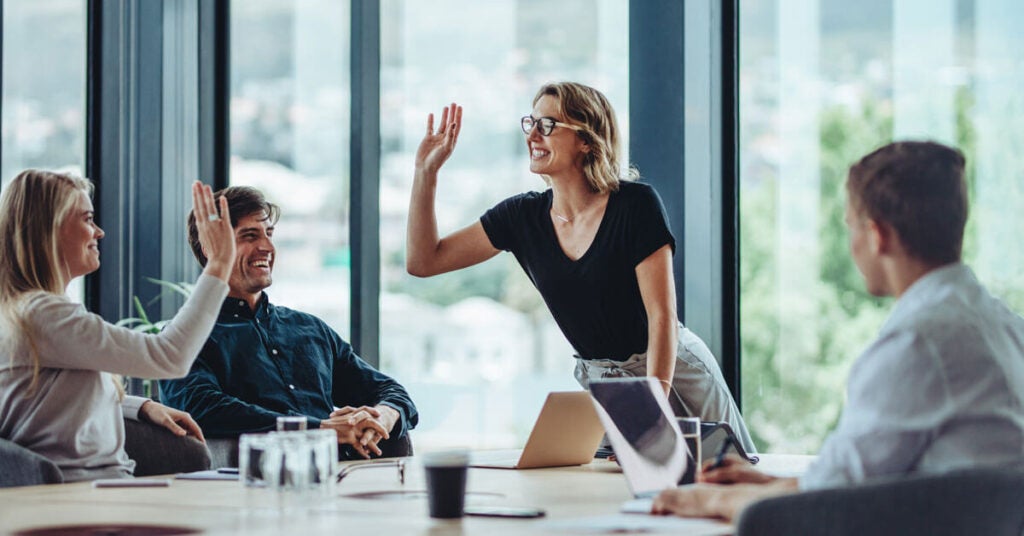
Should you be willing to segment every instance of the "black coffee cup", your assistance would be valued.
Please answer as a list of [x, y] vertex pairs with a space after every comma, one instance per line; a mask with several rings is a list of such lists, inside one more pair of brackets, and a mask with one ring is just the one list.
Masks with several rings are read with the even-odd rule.
[[468, 454], [464, 451], [446, 451], [424, 454], [423, 459], [423, 465], [425, 469], [430, 517], [444, 519], [459, 518], [463, 516], [468, 468]]

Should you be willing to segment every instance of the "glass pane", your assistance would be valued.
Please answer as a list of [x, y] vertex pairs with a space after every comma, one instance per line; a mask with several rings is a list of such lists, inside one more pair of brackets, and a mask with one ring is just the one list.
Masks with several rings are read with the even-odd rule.
[[318, 316], [345, 338], [349, 340], [349, 150], [349, 3], [330, 0], [244, 0], [231, 3], [231, 92], [230, 115], [231, 148], [230, 181], [232, 185], [249, 185], [259, 188], [269, 200], [281, 206], [282, 216], [274, 234], [277, 253], [273, 283], [268, 293], [272, 301]]
[[[70, 172], [80, 176], [84, 173], [86, 100], [86, 2], [82, 0], [55, 0], [44, 2], [33, 0], [3, 0], [2, 117], [2, 145], [0, 149], [0, 189], [24, 169], [35, 168]], [[83, 295], [82, 278], [77, 278], [68, 289], [68, 295], [80, 301]]]
[[381, 3], [382, 30], [381, 77], [381, 368], [403, 380], [421, 411], [421, 423], [413, 436], [418, 448], [453, 445], [476, 447], [521, 447], [549, 390], [579, 390], [573, 378], [574, 355], [534, 288], [510, 254], [502, 254], [476, 267], [427, 279], [416, 279], [405, 272], [405, 226], [412, 180], [414, 155], [425, 129], [427, 115], [454, 101], [464, 106], [464, 123], [457, 150], [442, 172], [437, 194], [439, 232], [443, 235], [476, 221], [485, 211], [507, 197], [525, 191], [547, 189], [540, 176], [529, 174], [527, 152], [518, 119], [531, 111], [533, 95], [544, 81], [575, 80], [602, 89], [616, 108], [622, 129], [628, 132], [628, 3], [617, 0], [581, 0], [553, 2], [542, 0], [443, 0], [430, 2], [386, 0]]
[[1024, 227], [1024, 158], [1019, 149], [1024, 137], [1024, 69], [1019, 68], [1024, 60], [1024, 5], [1012, 0], [875, 0], [852, 3], [841, 0], [744, 0], [740, 1], [741, 316], [743, 408], [761, 450], [800, 453], [815, 452], [840, 415], [847, 372], [853, 360], [873, 339], [893, 302], [869, 297], [848, 252], [843, 216], [845, 175], [849, 165], [867, 152], [894, 139], [930, 139], [957, 146], [967, 155], [972, 204], [965, 245], [965, 259], [985, 284], [1017, 311], [1024, 310], [1024, 254], [1017, 245]]

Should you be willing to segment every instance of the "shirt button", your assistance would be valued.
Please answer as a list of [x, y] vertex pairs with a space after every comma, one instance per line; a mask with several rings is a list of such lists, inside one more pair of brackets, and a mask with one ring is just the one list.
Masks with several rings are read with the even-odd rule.
[[238, 318], [239, 316], [238, 314], [234, 314], [233, 316], [234, 318]]
[[271, 351], [273, 355], [277, 355], [278, 354], [278, 350], [276, 349], [272, 349]]
[[240, 300], [239, 303], [240, 306], [245, 306], [246, 304], [247, 303], [243, 300]]
[[289, 384], [289, 388], [292, 390], [296, 389], [294, 388], [296, 387], [292, 384]]
[[260, 319], [257, 318], [256, 321], [258, 323], [260, 323]]

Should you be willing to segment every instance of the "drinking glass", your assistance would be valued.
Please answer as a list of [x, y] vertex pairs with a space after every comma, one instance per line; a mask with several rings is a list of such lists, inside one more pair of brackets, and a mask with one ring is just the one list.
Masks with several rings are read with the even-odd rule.
[[307, 419], [303, 416], [281, 416], [276, 418], [276, 427], [277, 431], [303, 431], [307, 429]]
[[686, 470], [679, 484], [692, 484], [696, 482], [696, 475], [699, 473], [702, 461], [701, 444], [701, 422], [700, 418], [694, 417], [683, 417], [677, 419], [684, 441], [688, 450], [688, 461]]
[[242, 484], [248, 487], [262, 487], [266, 485], [263, 475], [263, 459], [268, 443], [268, 434], [242, 434], [239, 440], [239, 479]]

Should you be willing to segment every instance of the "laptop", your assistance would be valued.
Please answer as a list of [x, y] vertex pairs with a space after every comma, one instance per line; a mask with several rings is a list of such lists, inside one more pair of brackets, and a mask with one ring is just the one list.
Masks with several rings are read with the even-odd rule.
[[520, 451], [472, 452], [470, 466], [479, 468], [524, 469], [578, 465], [590, 463], [605, 431], [587, 391], [571, 392], [553, 392], [549, 393], [524, 448]]
[[634, 497], [639, 498], [651, 498], [664, 489], [675, 488], [686, 471], [689, 457], [686, 445], [664, 392], [656, 379], [649, 377], [595, 379], [590, 382], [590, 390], [595, 408]]

